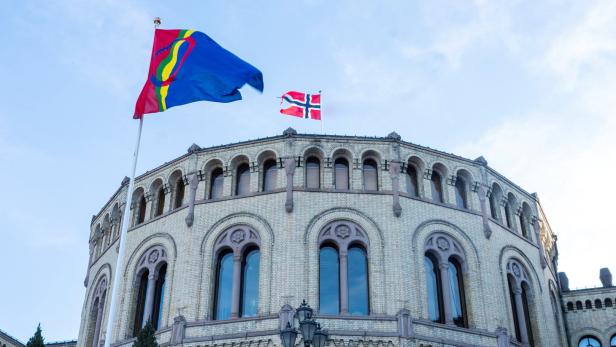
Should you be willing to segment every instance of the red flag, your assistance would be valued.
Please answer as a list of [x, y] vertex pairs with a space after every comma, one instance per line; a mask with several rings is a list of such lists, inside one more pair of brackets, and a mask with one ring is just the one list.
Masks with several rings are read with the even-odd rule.
[[284, 114], [302, 118], [317, 120], [321, 120], [321, 107], [320, 94], [308, 94], [294, 91], [290, 91], [281, 96], [281, 103], [286, 102], [288, 107], [280, 110], [281, 113]]

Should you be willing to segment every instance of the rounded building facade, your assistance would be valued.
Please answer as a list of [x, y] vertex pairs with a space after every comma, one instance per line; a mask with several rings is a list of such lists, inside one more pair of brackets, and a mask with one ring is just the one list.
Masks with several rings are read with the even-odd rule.
[[136, 178], [132, 207], [124, 208], [128, 185], [125, 181], [92, 221], [86, 288], [78, 347], [101, 346], [108, 318], [108, 302], [118, 254], [119, 233], [123, 210], [131, 214], [111, 346], [129, 346], [146, 321], [153, 322], [160, 345], [211, 346], [280, 346], [279, 330], [293, 320], [294, 310], [304, 299], [314, 308], [317, 319], [330, 332], [329, 346], [567, 346], [555, 265], [554, 237], [545, 225], [536, 194], [530, 194], [489, 167], [482, 157], [472, 160], [402, 141], [396, 133], [377, 138], [367, 137], [298, 134], [290, 128], [280, 136], [203, 149], [193, 144], [186, 154]]

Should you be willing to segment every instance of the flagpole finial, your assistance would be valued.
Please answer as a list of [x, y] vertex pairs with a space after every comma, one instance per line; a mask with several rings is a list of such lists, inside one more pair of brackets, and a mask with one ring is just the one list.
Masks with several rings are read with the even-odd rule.
[[158, 28], [160, 26], [161, 22], [161, 21], [160, 17], [155, 17], [153, 20], [153, 21], [155, 28]]

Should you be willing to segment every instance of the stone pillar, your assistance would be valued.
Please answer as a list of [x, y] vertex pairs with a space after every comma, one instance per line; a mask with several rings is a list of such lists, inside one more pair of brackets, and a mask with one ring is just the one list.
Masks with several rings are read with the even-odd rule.
[[441, 262], [439, 265], [441, 279], [443, 300], [445, 324], [454, 324], [453, 319], [452, 313], [450, 292], [449, 267], [449, 263], [445, 262]]
[[510, 346], [508, 332], [506, 328], [498, 326], [496, 330], [497, 340], [497, 347], [508, 347]]
[[286, 305], [283, 305], [279, 312], [279, 329], [282, 330], [286, 328], [288, 323], [289, 324], [294, 327], [294, 320], [295, 310], [288, 304], [284, 304]]
[[194, 219], [194, 209], [197, 187], [198, 189], [199, 179], [196, 172], [190, 175], [189, 182], [189, 187], [188, 212], [185, 221], [187, 226], [190, 227], [193, 225]]
[[523, 302], [522, 297], [522, 289], [518, 287], [514, 289], [514, 293], [515, 307], [518, 319], [518, 326], [519, 326], [521, 342], [526, 345], [528, 344], [529, 340], [527, 332], [527, 324], [530, 322], [526, 322], [526, 318], [524, 312]]
[[539, 220], [537, 218], [533, 218], [532, 220], [532, 224], [534, 231], [537, 243], [539, 247], [539, 251], [540, 263], [543, 269], [547, 266], [545, 255], [544, 247], [543, 243], [541, 239], [540, 232]]
[[174, 322], [172, 328], [170, 343], [170, 345], [177, 345], [183, 343], [184, 338], [185, 334], [186, 320], [184, 316], [180, 315], [174, 318]]
[[232, 289], [231, 315], [231, 319], [239, 317], [239, 304], [241, 285], [241, 255], [237, 254], [234, 254], [233, 272]]
[[406, 309], [402, 309], [397, 313], [398, 325], [398, 329], [399, 337], [406, 338], [413, 338], [413, 326], [412, 319], [410, 315], [410, 311]]
[[401, 206], [399, 200], [399, 191], [400, 187], [399, 180], [401, 168], [400, 167], [400, 163], [396, 161], [392, 161], [389, 166], [389, 170], [392, 182], [393, 198], [393, 212], [395, 217], [400, 217], [402, 211]]
[[293, 212], [293, 179], [296, 166], [296, 161], [293, 157], [285, 159], [284, 164], [287, 179], [286, 188], [286, 195], [285, 208], [288, 213]]
[[348, 285], [347, 262], [347, 258], [348, 258], [346, 250], [341, 250], [339, 256], [340, 262], [339, 260], [340, 272], [339, 270], [340, 277], [339, 281], [340, 285], [340, 300], [341, 314], [348, 314]]
[[432, 191], [431, 180], [432, 170], [430, 169], [426, 169], [423, 173], [423, 180], [419, 180], [422, 182], [418, 182], [418, 185], [423, 184], [424, 197], [429, 200], [433, 201], [435, 199], [432, 195]]
[[142, 327], [146, 325], [147, 322], [151, 320], [151, 317], [153, 309], [153, 304], [155, 292], [156, 278], [156, 274], [150, 273], [148, 277], [148, 282], [147, 286], [145, 302], [144, 311], [144, 318], [142, 322]]
[[100, 331], [102, 322], [103, 310], [103, 304], [104, 306], [102, 299], [101, 299], [98, 304], [97, 309], [96, 321], [92, 347], [98, 347], [98, 343], [100, 335]]
[[487, 192], [484, 185], [477, 182], [478, 187], [477, 192], [479, 199], [480, 203], [480, 207], [482, 215], [482, 219], [484, 232], [484, 236], [488, 239], [491, 237], [492, 231], [489, 225], [488, 218], [488, 211], [486, 199], [487, 197]]

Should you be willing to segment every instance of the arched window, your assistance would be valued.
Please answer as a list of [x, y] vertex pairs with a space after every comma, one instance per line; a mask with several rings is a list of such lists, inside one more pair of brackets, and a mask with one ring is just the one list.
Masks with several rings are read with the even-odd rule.
[[459, 208], [467, 209], [468, 208], [466, 187], [467, 185], [466, 180], [462, 177], [457, 177], [455, 184], [455, 186], [456, 206]]
[[364, 190], [371, 191], [378, 191], [378, 168], [377, 164], [375, 160], [369, 158], [364, 160], [363, 163], [362, 170], [363, 174]]
[[444, 315], [443, 311], [442, 294], [442, 287], [438, 267], [438, 263], [435, 259], [435, 257], [428, 253], [424, 257], [424, 267], [426, 275], [428, 300], [428, 313], [430, 321], [442, 323]]
[[610, 347], [616, 347], [616, 335], [613, 335], [610, 340]]
[[576, 310], [583, 310], [583, 305], [581, 301], [576, 301]]
[[601, 347], [601, 344], [598, 339], [593, 336], [585, 336], [581, 338], [579, 342], [578, 347]]
[[428, 297], [428, 310], [429, 318], [433, 321], [441, 323], [454, 324], [463, 327], [468, 326], [467, 321], [466, 304], [464, 291], [463, 268], [463, 264], [465, 256], [459, 243], [447, 234], [438, 232], [429, 236], [426, 242], [425, 247], [424, 267], [426, 274], [426, 281]]
[[596, 299], [595, 302], [595, 308], [600, 309], [601, 309], [603, 305], [602, 306], [602, 301], [600, 299]]
[[530, 346], [534, 346], [534, 341], [530, 315], [530, 284], [527, 272], [523, 266], [518, 261], [511, 259], [507, 264], [507, 278], [509, 287], [510, 305], [514, 323], [516, 336], [517, 340]]
[[574, 306], [573, 302], [567, 302], [567, 311], [572, 311], [574, 310]]
[[143, 195], [139, 198], [138, 207], [137, 224], [142, 224], [145, 220], [146, 211], [146, 207], [147, 203], [145, 198]]
[[444, 202], [443, 195], [442, 177], [441, 176], [437, 171], [433, 170], [432, 172], [431, 179], [431, 184], [432, 200], [440, 203]]
[[516, 204], [516, 200], [513, 194], [509, 193], [507, 199], [505, 206], [505, 215], [507, 227], [511, 229], [514, 229], [514, 224], [513, 219], [514, 215], [514, 211]]
[[98, 283], [94, 292], [92, 301], [93, 303], [90, 310], [90, 317], [87, 343], [86, 341], [86, 346], [97, 347], [99, 346], [100, 337], [102, 325], [103, 324], [102, 319], [103, 316], [106, 298], [107, 282], [106, 278], [102, 278]]
[[606, 298], [605, 301], [605, 307], [612, 307], [613, 305], [612, 299], [610, 298]]
[[175, 192], [174, 203], [173, 208], [175, 209], [181, 207], [184, 199], [185, 187], [184, 181], [180, 176], [177, 180], [174, 188]]
[[216, 242], [215, 254], [217, 254], [213, 316], [215, 320], [235, 319], [241, 317], [252, 317], [258, 315], [259, 299], [260, 250], [260, 239], [255, 230], [243, 225], [233, 227], [223, 232]]
[[344, 158], [337, 158], [334, 163], [335, 177], [334, 176], [335, 190], [349, 190], [349, 166], [348, 161]]
[[240, 196], [249, 194], [250, 188], [250, 168], [248, 163], [243, 163], [238, 166], [237, 170], [236, 179], [236, 195]]
[[323, 314], [339, 314], [366, 315], [370, 314], [368, 264], [367, 260], [368, 240], [365, 232], [357, 224], [347, 221], [335, 221], [326, 225], [319, 234], [318, 242], [320, 246], [319, 262], [319, 312]]
[[218, 167], [213, 170], [210, 176], [210, 188], [209, 199], [216, 199], [222, 197], [223, 191], [223, 187], [224, 179], [223, 172], [222, 168]]
[[592, 302], [590, 300], [586, 300], [585, 303], [585, 309], [592, 309]]
[[410, 196], [418, 197], [419, 195], [418, 175], [416, 167], [412, 165], [408, 165], [407, 168], [407, 174], [405, 175], [407, 192]]
[[314, 156], [310, 156], [306, 161], [306, 174], [305, 183], [307, 189], [320, 189], [320, 160]]
[[139, 283], [135, 297], [135, 305], [133, 325], [133, 336], [136, 336], [147, 322], [151, 322], [154, 328], [157, 329], [161, 327], [163, 322], [163, 308], [165, 292], [165, 286], [167, 274], [167, 254], [165, 249], [161, 246], [154, 246], [147, 250], [137, 261], [138, 267], [136, 271], [137, 277], [134, 283]]
[[519, 219], [520, 223], [520, 227], [522, 234], [525, 238], [530, 238], [530, 233], [531, 229], [530, 222], [531, 214], [532, 212], [529, 205], [525, 202], [522, 205], [522, 209], [520, 212]]
[[165, 200], [165, 192], [163, 187], [160, 187], [157, 192], [157, 203], [155, 212], [155, 216], [159, 216], [163, 214], [164, 210]]
[[501, 221], [500, 214], [500, 202], [502, 199], [502, 191], [499, 186], [495, 183], [494, 183], [491, 190], [489, 195], [490, 211], [491, 217], [496, 220]]
[[276, 186], [277, 168], [276, 161], [273, 159], [268, 159], [263, 165], [263, 171], [262, 191], [266, 192], [274, 190]]
[[319, 301], [320, 313], [325, 314], [338, 314], [340, 311], [340, 290], [339, 257], [338, 250], [331, 245], [325, 245], [320, 248], [319, 263]]

